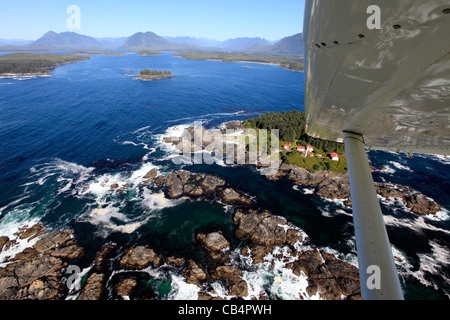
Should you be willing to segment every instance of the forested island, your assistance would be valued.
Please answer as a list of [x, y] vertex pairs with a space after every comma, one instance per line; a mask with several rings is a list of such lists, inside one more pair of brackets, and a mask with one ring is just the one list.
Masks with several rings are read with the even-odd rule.
[[169, 71], [165, 70], [161, 71], [153, 69], [151, 70], [147, 68], [142, 70], [141, 70], [139, 75], [137, 75], [133, 78], [146, 81], [150, 80], [163, 79], [174, 77], [176, 76]]
[[7, 76], [42, 76], [49, 75], [50, 71], [63, 64], [77, 62], [89, 59], [91, 57], [77, 54], [54, 54], [46, 53], [42, 54], [34, 53], [14, 53], [16, 54], [11, 54], [0, 56], [0, 76], [4, 77]]
[[161, 55], [161, 53], [157, 51], [146, 49], [144, 50], [142, 50], [139, 52], [138, 53], [139, 56], [157, 56]]
[[178, 53], [173, 56], [179, 57], [191, 60], [218, 60], [224, 62], [247, 62], [279, 65], [281, 68], [293, 71], [304, 72], [304, 66], [303, 59], [293, 58], [281, 56], [256, 55], [241, 53], [218, 52], [210, 53], [201, 52], [199, 53]]

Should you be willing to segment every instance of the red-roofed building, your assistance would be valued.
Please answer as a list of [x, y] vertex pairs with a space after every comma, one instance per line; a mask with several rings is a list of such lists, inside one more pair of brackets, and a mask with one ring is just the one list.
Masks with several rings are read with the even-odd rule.
[[290, 149], [288, 145], [286, 144], [284, 144], [283, 147], [285, 150], [289, 150]]
[[313, 156], [315, 155], [309, 152], [307, 152], [307, 156]]
[[314, 148], [312, 146], [308, 145], [307, 144], [306, 150], [309, 152], [313, 152], [314, 150]]
[[306, 147], [298, 146], [297, 147], [297, 151], [300, 152], [305, 152], [306, 149], [304, 148]]
[[337, 153], [333, 152], [332, 154], [331, 152], [331, 159], [334, 161], [339, 161], [339, 157]]

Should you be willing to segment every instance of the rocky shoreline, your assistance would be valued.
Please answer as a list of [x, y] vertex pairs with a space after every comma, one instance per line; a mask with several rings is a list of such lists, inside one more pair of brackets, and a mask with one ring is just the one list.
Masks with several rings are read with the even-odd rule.
[[[346, 206], [351, 207], [350, 186], [348, 174], [344, 174], [324, 171], [319, 171], [312, 173], [305, 169], [297, 166], [285, 164], [280, 162], [279, 168], [275, 174], [267, 174], [266, 177], [273, 180], [277, 180], [283, 177], [288, 177], [293, 184], [315, 188], [314, 192], [324, 198], [331, 199], [343, 199]], [[168, 144], [174, 146], [178, 152], [195, 152], [200, 150], [209, 151], [212, 143], [216, 142], [224, 144], [223, 151], [224, 157], [231, 151], [236, 160], [240, 148], [241, 154], [245, 154], [245, 163], [239, 163], [246, 165], [254, 165], [258, 167], [268, 167], [262, 159], [262, 155], [258, 154], [256, 163], [248, 163], [249, 156], [244, 144], [229, 144], [227, 140], [223, 138], [224, 134], [229, 130], [240, 131], [244, 129], [241, 121], [232, 121], [224, 124], [225, 129], [215, 130], [208, 130], [202, 126], [197, 129], [200, 134], [202, 139], [195, 139], [195, 128], [191, 127], [187, 128], [180, 137], [164, 137], [163, 141]], [[383, 198], [388, 198], [390, 197], [398, 199], [413, 213], [419, 215], [433, 215], [441, 210], [440, 206], [436, 202], [410, 187], [381, 183], [376, 183], [376, 189], [379, 196]]]
[[[238, 256], [249, 260], [255, 266], [266, 262], [268, 257], [274, 257], [284, 264], [296, 277], [306, 277], [308, 282], [307, 293], [299, 292], [298, 299], [316, 295], [324, 299], [360, 299], [359, 277], [357, 268], [333, 255], [311, 245], [306, 234], [284, 218], [258, 208], [255, 202], [250, 196], [232, 188], [223, 179], [207, 174], [192, 173], [182, 170], [159, 176], [157, 170], [151, 170], [146, 174], [145, 187], [155, 190], [163, 190], [168, 199], [184, 197], [213, 200], [225, 204], [233, 204], [234, 210], [232, 220], [235, 226], [235, 237], [241, 243], [239, 247], [232, 248], [230, 239], [226, 239], [220, 230], [195, 234], [196, 246], [205, 252], [209, 262], [205, 263], [184, 257], [166, 256], [145, 245], [132, 245], [128, 247], [120, 247], [114, 243], [107, 243], [97, 252], [88, 272], [84, 275], [82, 287], [78, 289], [68, 288], [68, 267], [76, 264], [79, 259], [83, 257], [86, 249], [80, 245], [72, 230], [48, 231], [42, 223], [21, 230], [15, 234], [16, 240], [0, 236], [0, 252], [9, 250], [17, 240], [26, 240], [39, 239], [36, 243], [3, 262], [6, 266], [0, 269], [0, 299], [8, 300], [25, 299], [65, 299], [69, 296], [81, 300], [114, 299], [153, 299], [152, 295], [142, 295], [140, 276], [150, 268], [157, 270], [170, 270], [181, 276], [187, 284], [195, 285], [198, 289], [198, 300], [223, 299], [210, 284], [215, 281], [221, 283], [226, 292], [226, 298], [248, 298], [250, 283], [244, 279], [245, 270], [239, 269], [240, 263]], [[258, 296], [251, 299], [269, 299], [267, 292], [261, 291]], [[117, 188], [111, 188], [111, 192], [117, 192]], [[281, 254], [280, 248], [286, 254]]]
[[[305, 169], [287, 164], [282, 164], [277, 175], [268, 177], [271, 179], [278, 179], [284, 176], [288, 177], [292, 182], [298, 185], [311, 187], [315, 188], [315, 192], [324, 198], [333, 199], [342, 199], [347, 207], [351, 207], [350, 184], [348, 174], [331, 173], [322, 171], [311, 173]], [[398, 185], [383, 183], [375, 183], [377, 194], [382, 198], [394, 198], [399, 200], [413, 213], [417, 215], [433, 215], [440, 211], [442, 207], [433, 200], [425, 196], [412, 188]]]
[[[358, 268], [329, 252], [314, 246], [304, 232], [283, 217], [274, 215], [258, 206], [258, 200], [253, 196], [236, 189], [223, 179], [210, 174], [196, 173], [183, 170], [162, 174], [155, 168], [146, 173], [139, 188], [146, 188], [152, 193], [163, 193], [166, 199], [186, 199], [190, 201], [210, 201], [232, 206], [231, 218], [234, 228], [233, 239], [228, 238], [221, 230], [197, 231], [193, 236], [194, 246], [204, 253], [206, 261], [159, 252], [149, 245], [106, 243], [94, 255], [77, 283], [71, 283], [69, 267], [76, 265], [83, 259], [91, 259], [85, 253], [91, 249], [82, 245], [73, 230], [50, 230], [42, 223], [23, 227], [12, 237], [0, 236], [0, 254], [7, 257], [0, 262], [0, 300], [51, 300], [74, 299], [82, 300], [121, 299], [141, 300], [157, 298], [157, 294], [147, 290], [145, 281], [156, 272], [168, 272], [180, 278], [184, 283], [194, 286], [199, 300], [222, 299], [273, 299], [265, 289], [255, 294], [249, 272], [257, 272], [263, 267], [273, 270], [280, 265], [300, 283], [304, 279], [307, 284], [303, 289], [299, 286], [295, 298], [301, 299], [316, 298], [337, 300], [348, 299], [361, 299]], [[348, 175], [325, 172], [312, 173], [300, 167], [282, 164], [277, 174], [266, 177], [274, 180], [286, 178], [298, 185], [314, 189], [323, 198], [344, 200], [344, 205], [351, 206], [350, 189]], [[400, 199], [411, 212], [419, 215], [435, 213], [441, 209], [438, 204], [411, 188], [387, 184], [375, 184], [380, 197]], [[130, 185], [113, 183], [109, 187], [109, 193], [125, 194]], [[29, 244], [23, 251], [13, 255], [7, 254], [24, 242]], [[219, 283], [225, 292], [218, 292], [213, 283]], [[240, 128], [238, 123], [230, 123], [225, 128]], [[282, 279], [275, 276], [274, 285]], [[166, 139], [169, 144], [173, 139]]]

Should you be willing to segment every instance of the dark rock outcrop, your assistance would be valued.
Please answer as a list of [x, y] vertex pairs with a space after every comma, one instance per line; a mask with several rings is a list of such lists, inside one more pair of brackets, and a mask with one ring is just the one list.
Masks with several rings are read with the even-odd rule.
[[[344, 204], [351, 207], [350, 190], [350, 186], [348, 174], [343, 174], [331, 173], [320, 171], [315, 173], [311, 173], [305, 169], [295, 166], [283, 164], [280, 168], [280, 172], [276, 178], [286, 175], [296, 184], [306, 186], [310, 186], [316, 188], [316, 193], [325, 198], [334, 199], [346, 199]], [[421, 215], [434, 214], [441, 210], [440, 206], [433, 200], [424, 196], [412, 188], [403, 186], [389, 184], [375, 183], [376, 190], [379, 195], [386, 198], [390, 197], [399, 198], [414, 214]]]
[[389, 184], [383, 184], [377, 183], [376, 186], [377, 193], [381, 196], [387, 198], [389, 197], [398, 198], [415, 214], [420, 215], [434, 214], [441, 210], [440, 206], [435, 202], [431, 199], [426, 197], [415, 190], [409, 187], [395, 185]]
[[312, 173], [305, 169], [297, 166], [282, 164], [280, 168], [280, 173], [286, 175], [296, 184], [315, 187], [317, 188], [317, 193], [323, 197], [337, 199], [345, 199], [350, 197], [350, 187], [348, 174], [332, 173], [330, 172], [320, 171]]
[[211, 272], [211, 276], [213, 280], [218, 280], [222, 282], [227, 290], [229, 295], [240, 297], [244, 297], [248, 295], [248, 285], [246, 281], [242, 279], [242, 271], [235, 266], [226, 265], [228, 266], [220, 266], [215, 269]]
[[115, 290], [118, 295], [123, 298], [130, 295], [138, 284], [138, 281], [134, 278], [126, 278], [122, 280], [115, 286]]
[[[338, 259], [333, 255], [314, 249], [305, 251], [295, 252], [291, 253], [295, 258], [294, 262], [289, 262], [287, 266], [291, 268], [298, 277], [303, 273], [308, 277], [309, 285], [307, 289], [309, 295], [315, 295], [318, 291], [323, 299], [341, 299], [342, 295], [350, 299], [361, 299], [358, 269], [347, 262]], [[286, 245], [292, 245], [299, 241], [305, 241], [300, 232], [283, 218], [281, 217], [272, 216], [269, 212], [252, 209], [245, 210], [241, 209], [236, 211], [234, 221], [237, 225], [236, 236], [239, 238], [248, 238], [251, 242], [250, 247], [241, 249], [243, 255], [251, 255], [254, 264], [263, 263], [265, 257], [269, 254], [273, 254], [273, 250], [275, 246]]]
[[237, 225], [236, 236], [239, 238], [248, 238], [255, 244], [259, 245], [270, 246], [292, 244], [303, 240], [300, 230], [290, 223], [284, 218], [271, 215], [269, 212], [252, 209], [245, 210], [243, 209], [238, 209], [234, 215], [233, 221]]
[[[63, 282], [61, 278], [64, 269], [67, 265], [67, 261], [81, 257], [84, 253], [83, 249], [77, 245], [77, 241], [73, 236], [73, 232], [69, 230], [54, 231], [38, 240], [34, 246], [26, 249], [15, 256], [9, 259], [9, 263], [4, 268], [0, 269], [0, 299], [8, 300], [37, 299], [41, 300], [54, 299], [58, 297], [63, 286]], [[38, 225], [23, 229], [16, 235], [20, 239], [30, 239], [44, 234], [49, 230], [45, 230], [42, 225]]]
[[162, 256], [158, 254], [151, 248], [147, 246], [137, 246], [135, 245], [126, 252], [122, 257], [119, 262], [119, 266], [126, 269], [141, 270], [145, 268], [151, 264], [155, 267], [159, 267], [162, 264], [163, 260]]
[[227, 239], [223, 236], [221, 232], [213, 232], [208, 234], [203, 234], [201, 233], [197, 235], [197, 239], [207, 248], [208, 253], [211, 260], [217, 263], [224, 264], [230, 262], [229, 252], [226, 252], [230, 245]]
[[195, 199], [201, 198], [212, 199], [219, 199], [225, 204], [230, 204], [238, 206], [251, 206], [255, 203], [252, 199], [240, 191], [234, 190], [231, 186], [227, 185], [226, 181], [218, 177], [208, 174], [203, 174], [191, 173], [184, 170], [180, 170], [176, 172], [171, 172], [166, 176], [160, 175], [153, 179], [153, 188], [162, 188], [165, 192], [166, 196], [171, 199], [176, 199], [185, 196]]
[[106, 277], [104, 274], [100, 273], [92, 273], [88, 278], [85, 285], [77, 299], [78, 300], [100, 300], [101, 297], [104, 290], [105, 280], [106, 282]]
[[[197, 261], [173, 256], [166, 258], [148, 246], [134, 245], [117, 256], [123, 250], [113, 243], [107, 243], [100, 248], [93, 260], [91, 269], [77, 298], [81, 300], [95, 300], [104, 298], [106, 282], [111, 283], [113, 292], [122, 298], [147, 298], [135, 296], [135, 292], [140, 285], [138, 279], [140, 271], [148, 267], [157, 268], [169, 268], [183, 275], [186, 282], [200, 287], [199, 299], [214, 299], [218, 296], [205, 284], [209, 281], [220, 281], [228, 296], [240, 298], [248, 296], [250, 286], [244, 279], [229, 241], [221, 231], [197, 234], [196, 239], [206, 252], [212, 263], [205, 267]], [[233, 189], [223, 179], [207, 174], [197, 174], [182, 170], [161, 177], [154, 171], [148, 173], [145, 187], [164, 189], [168, 198], [177, 198], [183, 196], [195, 198], [202, 197], [224, 203], [237, 205], [233, 217], [233, 221], [236, 227], [235, 234], [237, 238], [248, 244], [241, 249], [242, 254], [251, 256], [254, 264], [266, 262], [268, 257], [274, 257], [277, 246], [295, 248], [300, 243], [307, 241], [304, 233], [283, 217], [275, 216], [268, 211], [252, 208], [254, 204], [250, 198], [241, 192]], [[63, 297], [61, 292], [67, 292], [62, 274], [68, 265], [68, 261], [82, 257], [84, 252], [78, 245], [71, 230], [54, 231], [43, 236], [44, 230], [43, 226], [21, 229], [16, 239], [0, 238], [0, 248], [6, 250], [15, 244], [18, 239], [41, 237], [36, 244], [10, 259], [10, 263], [0, 271], [0, 299], [57, 299]], [[329, 299], [339, 299], [343, 296], [350, 298], [359, 298], [357, 269], [347, 263], [316, 249], [298, 252], [294, 250], [287, 266], [297, 275], [305, 274], [310, 284], [308, 291], [311, 295], [320, 292], [321, 297]], [[112, 270], [123, 269], [117, 281], [110, 279]], [[259, 298], [266, 298], [267, 294], [262, 291]]]
[[188, 265], [184, 274], [187, 283], [194, 284], [200, 286], [203, 282], [207, 280], [207, 275], [203, 270], [195, 261], [189, 259], [188, 264]]
[[333, 255], [327, 253], [316, 249], [312, 249], [300, 253], [296, 259], [290, 266], [294, 273], [299, 276], [303, 273], [308, 277], [309, 284], [307, 291], [309, 295], [314, 295], [320, 293], [321, 298], [331, 300], [341, 299], [341, 295], [345, 296], [349, 299], [361, 299], [361, 296], [358, 269], [350, 264], [338, 259]]

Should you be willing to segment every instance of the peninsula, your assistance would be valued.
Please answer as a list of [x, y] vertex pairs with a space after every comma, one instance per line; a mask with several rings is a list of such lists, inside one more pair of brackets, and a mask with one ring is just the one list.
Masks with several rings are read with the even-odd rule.
[[50, 76], [50, 71], [63, 64], [72, 63], [90, 59], [90, 57], [76, 54], [53, 54], [47, 53], [43, 54], [33, 53], [14, 53], [16, 54], [11, 54], [0, 56], [0, 77], [34, 76]]
[[153, 69], [154, 70], [150, 70], [147, 68], [142, 70], [141, 70], [139, 75], [134, 76], [134, 79], [138, 79], [140, 80], [147, 81], [159, 79], [163, 79], [175, 77], [170, 71], [165, 71], [167, 70], [161, 71], [157, 70]]
[[252, 54], [241, 53], [219, 52], [200, 52], [196, 53], [178, 53], [173, 56], [178, 57], [184, 58], [190, 60], [218, 60], [224, 62], [246, 62], [264, 64], [270, 64], [279, 65], [279, 67], [288, 70], [302, 72], [304, 71], [304, 66], [303, 59], [287, 57], [285, 56], [256, 55]]

